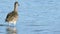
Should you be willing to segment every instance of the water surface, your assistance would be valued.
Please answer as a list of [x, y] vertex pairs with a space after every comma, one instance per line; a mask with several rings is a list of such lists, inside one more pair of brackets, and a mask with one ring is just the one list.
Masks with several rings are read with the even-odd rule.
[[[6, 16], [9, 12], [13, 11], [14, 5], [15, 0], [0, 0], [0, 24], [3, 24], [1, 25], [0, 26], [0, 34], [8, 34], [9, 33], [10, 34], [11, 32], [11, 31], [15, 31], [15, 33], [16, 34], [60, 34], [60, 0], [18, 0], [18, 1], [20, 5], [18, 9], [19, 17], [19, 18], [16, 25], [15, 30], [13, 29], [15, 28], [9, 27], [8, 27], [6, 22], [5, 21]], [[13, 32], [13, 33], [14, 33], [14, 32]]]

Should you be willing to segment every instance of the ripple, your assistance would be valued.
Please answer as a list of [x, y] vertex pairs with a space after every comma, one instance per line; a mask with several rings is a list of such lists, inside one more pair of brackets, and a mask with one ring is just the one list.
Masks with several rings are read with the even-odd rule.
[[47, 25], [26, 25], [29, 26], [49, 26]]
[[0, 24], [0, 26], [9, 26], [6, 24]]
[[40, 30], [33, 30], [33, 32], [41, 32], [46, 30], [48, 29], [44, 29]]

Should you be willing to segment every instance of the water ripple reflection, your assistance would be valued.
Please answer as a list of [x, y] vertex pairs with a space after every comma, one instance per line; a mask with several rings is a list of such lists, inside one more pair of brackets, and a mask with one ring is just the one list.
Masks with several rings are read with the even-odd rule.
[[8, 26], [6, 30], [7, 34], [17, 34], [17, 32], [16, 27], [14, 27]]

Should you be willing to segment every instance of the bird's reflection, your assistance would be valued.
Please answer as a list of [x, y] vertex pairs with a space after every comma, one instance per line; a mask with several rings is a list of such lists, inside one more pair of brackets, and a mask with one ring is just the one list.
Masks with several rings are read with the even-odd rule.
[[7, 32], [7, 34], [17, 34], [17, 32], [16, 27], [12, 27], [8, 26], [6, 30]]

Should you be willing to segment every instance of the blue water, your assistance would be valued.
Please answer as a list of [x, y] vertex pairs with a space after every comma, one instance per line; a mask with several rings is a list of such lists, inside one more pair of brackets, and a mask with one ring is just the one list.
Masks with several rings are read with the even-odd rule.
[[[12, 31], [16, 31], [15, 34], [60, 34], [60, 0], [18, 0], [18, 1], [20, 5], [18, 9], [19, 19], [18, 20], [15, 28], [10, 27], [6, 26], [0, 26], [0, 34], [7, 34], [11, 32]], [[5, 25], [3, 24], [7, 25], [7, 22], [6, 24], [5, 19], [8, 13], [12, 11], [13, 11], [14, 5], [15, 0], [0, 0], [0, 24], [1, 24]], [[11, 30], [11, 28], [12, 28], [12, 29]]]

